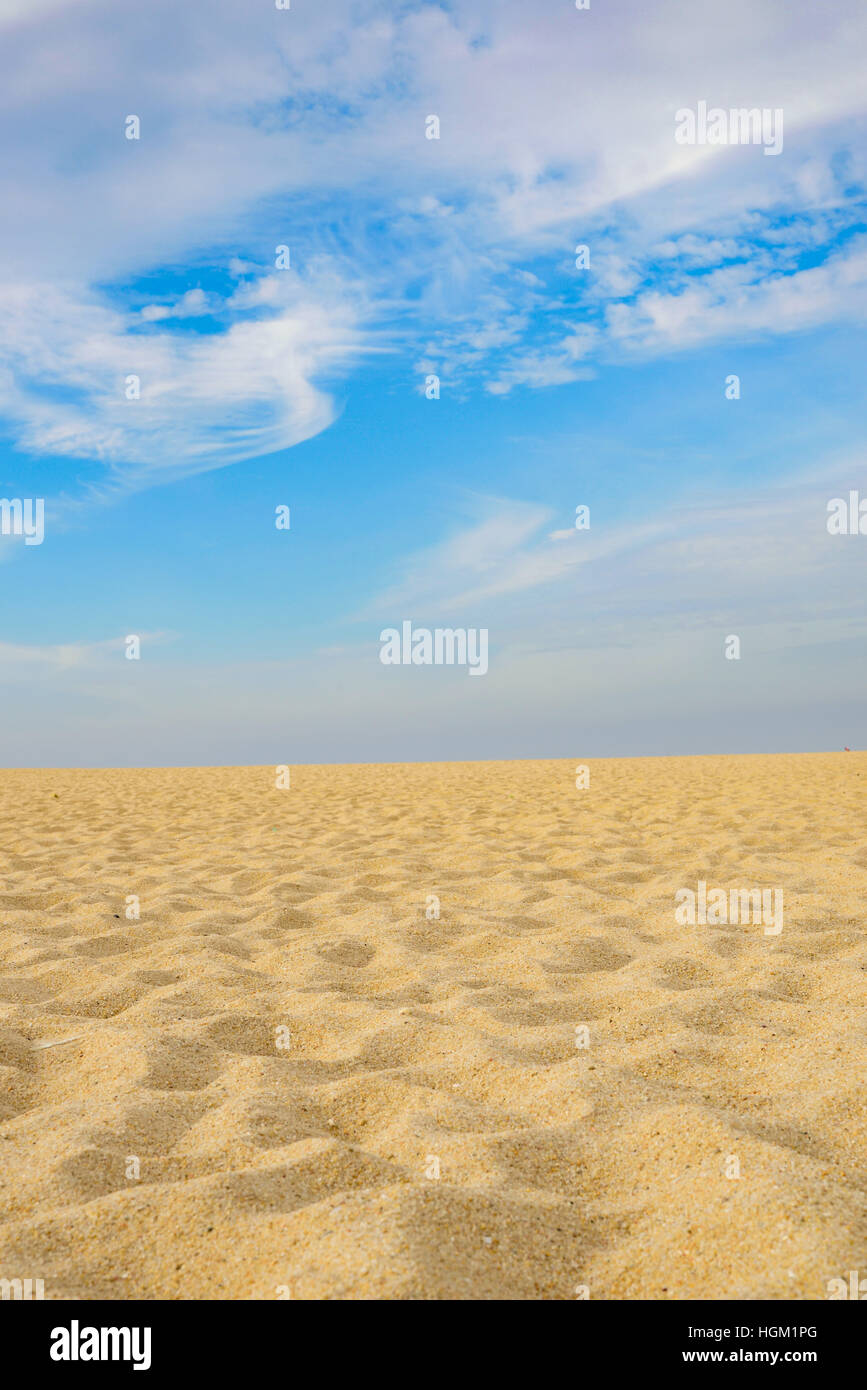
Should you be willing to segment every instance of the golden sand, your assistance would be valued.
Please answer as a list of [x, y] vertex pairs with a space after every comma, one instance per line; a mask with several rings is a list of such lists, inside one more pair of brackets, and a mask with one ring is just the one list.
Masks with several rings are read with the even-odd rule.
[[[273, 768], [4, 772], [0, 791], [3, 855], [0, 920], [0, 1278], [43, 1278], [46, 1298], [575, 1298], [582, 1287], [593, 1298], [825, 1298], [828, 1280], [867, 1270], [865, 805], [867, 754], [636, 759], [590, 762], [590, 787], [575, 789], [576, 761], [299, 767], [278, 791]], [[784, 930], [772, 936], [760, 924], [678, 925], [674, 894], [697, 885], [783, 889]]]

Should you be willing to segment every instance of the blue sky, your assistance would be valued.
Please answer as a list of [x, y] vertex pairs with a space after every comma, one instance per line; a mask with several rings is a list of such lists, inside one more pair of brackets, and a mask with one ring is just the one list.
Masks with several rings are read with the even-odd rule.
[[[0, 761], [7, 765], [116, 765], [556, 757], [831, 748], [865, 745], [865, 538], [828, 535], [826, 502], [859, 487], [865, 496], [863, 375], [867, 253], [864, 200], [866, 14], [861, 4], [714, 4], [558, 3], [355, 3], [188, 7], [6, 1], [0, 8], [0, 250], [0, 496], [47, 499], [43, 545], [0, 536], [3, 624], [0, 633]], [[402, 622], [488, 628], [491, 667], [482, 681], [458, 669], [383, 667], [378, 634]], [[759, 145], [683, 147], [674, 140], [675, 112], [701, 102], [782, 110], [783, 151], [769, 158]], [[142, 636], [142, 660], [124, 660], [124, 636]], [[725, 637], [741, 635], [741, 661], [724, 660]], [[275, 530], [277, 505], [291, 506], [291, 531]], [[590, 530], [573, 528], [576, 505], [590, 506]], [[141, 399], [125, 399], [128, 374], [140, 376]], [[125, 139], [127, 115], [139, 115], [141, 139]], [[440, 140], [424, 138], [428, 115], [440, 116]], [[425, 399], [428, 374], [441, 378], [440, 399]], [[277, 246], [290, 246], [290, 269], [275, 268]], [[724, 396], [729, 374], [740, 377], [740, 400]], [[575, 268], [577, 245], [590, 247], [590, 266]]]

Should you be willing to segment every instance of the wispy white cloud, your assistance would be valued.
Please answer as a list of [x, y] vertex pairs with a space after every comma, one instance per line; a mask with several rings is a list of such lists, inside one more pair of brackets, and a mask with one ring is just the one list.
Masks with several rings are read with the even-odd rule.
[[219, 307], [212, 296], [208, 296], [200, 287], [186, 291], [179, 299], [169, 303], [146, 304], [140, 311], [143, 322], [155, 322], [170, 318], [185, 320], [204, 317]]
[[614, 341], [634, 350], [677, 350], [737, 334], [741, 338], [754, 334], [795, 332], [831, 322], [862, 321], [867, 317], [867, 239], [860, 237], [844, 251], [833, 255], [823, 264], [785, 274], [757, 275], [758, 267], [740, 265], [719, 269], [673, 293], [653, 289], [640, 294], [633, 303], [612, 305], [607, 314], [609, 332]]
[[[570, 625], [610, 632], [637, 619], [680, 622], [729, 610], [750, 621], [757, 604], [766, 620], [815, 619], [824, 624], [856, 609], [861, 622], [867, 617], [867, 599], [859, 599], [861, 558], [857, 548], [827, 534], [827, 501], [847, 494], [862, 465], [834, 462], [808, 475], [707, 499], [697, 492], [691, 500], [642, 520], [602, 526], [591, 515], [589, 529], [552, 528], [553, 514], [549, 508], [507, 499], [474, 497], [472, 519], [441, 543], [405, 558], [400, 576], [364, 610], [366, 620], [432, 613], [445, 621], [465, 611], [485, 612], [511, 634], [523, 627], [532, 645], [542, 642], [568, 618]], [[573, 609], [580, 595], [580, 615]]]
[[[834, 248], [852, 188], [864, 177], [862, 56], [867, 38], [867, 12], [859, 0], [845, 0], [822, 13], [779, 0], [733, 0], [721, 24], [716, 0], [696, 0], [686, 20], [679, 0], [577, 11], [569, 5], [529, 8], [523, 0], [457, 0], [451, 5], [355, 0], [252, 12], [231, 0], [179, 7], [170, 0], [124, 8], [121, 23], [109, 0], [72, 5], [6, 3], [0, 69], [0, 253], [10, 282], [0, 292], [0, 414], [23, 449], [99, 460], [137, 486], [290, 446], [327, 427], [336, 414], [328, 383], [371, 345], [373, 324], [390, 320], [391, 342], [414, 338], [418, 359], [455, 384], [473, 376], [493, 395], [580, 381], [600, 358], [674, 350], [737, 331], [778, 332], [864, 315], [863, 254]], [[674, 112], [700, 98], [721, 104], [781, 107], [786, 121], [785, 153], [766, 160], [756, 148], [682, 147], [674, 142]], [[161, 266], [260, 268], [260, 272], [222, 305], [198, 286], [142, 302], [120, 291]], [[292, 295], [262, 268], [287, 236], [307, 277]], [[577, 240], [592, 242], [592, 271], [577, 283], [570, 253]], [[142, 375], [142, 401], [126, 403], [118, 385], [132, 371]], [[124, 118], [134, 112], [142, 121], [141, 141], [124, 139]], [[808, 270], [790, 259], [807, 246], [822, 254]], [[441, 140], [423, 138], [429, 112], [441, 116]], [[548, 257], [551, 283], [534, 262]]]
[[[639, 522], [563, 535], [546, 507], [507, 499], [475, 498], [473, 515], [444, 543], [409, 557], [395, 586], [375, 599], [356, 625], [359, 639], [321, 647], [290, 660], [214, 662], [205, 657], [168, 668], [157, 650], [139, 663], [123, 660], [120, 637], [105, 643], [0, 648], [0, 670], [9, 716], [0, 727], [0, 761], [48, 765], [82, 761], [113, 765], [397, 760], [430, 757], [592, 757], [607, 753], [685, 751], [758, 751], [864, 743], [863, 693], [867, 606], [859, 538], [828, 535], [825, 504], [863, 474], [862, 459], [852, 458], [783, 485], [740, 491], [736, 497], [696, 498], [671, 514]], [[379, 661], [379, 631], [402, 620], [489, 627], [490, 665], [484, 680], [470, 682], [453, 668], [385, 668]], [[741, 661], [726, 661], [723, 648], [729, 633], [741, 637]], [[287, 721], [286, 690], [292, 690], [292, 715]]]
[[487, 383], [487, 390], [494, 395], [505, 395], [516, 386], [524, 385], [536, 388], [590, 379], [596, 374], [592, 368], [579, 364], [591, 354], [598, 338], [598, 331], [591, 327], [577, 327], [547, 351], [513, 353], [498, 374]]
[[[83, 641], [58, 644], [29, 644], [0, 642], [0, 685], [23, 678], [32, 680], [40, 671], [55, 674], [72, 671], [92, 673], [96, 671], [104, 671], [124, 657], [127, 635], [87, 642]], [[160, 646], [174, 639], [175, 634], [157, 631], [135, 633], [142, 645], [149, 647]]]
[[[95, 294], [81, 295], [54, 284], [0, 286], [0, 411], [16, 425], [21, 446], [34, 452], [100, 460], [109, 466], [114, 479], [130, 486], [209, 469], [290, 446], [324, 429], [335, 416], [332, 398], [316, 384], [323, 376], [332, 378], [360, 356], [363, 345], [353, 293], [332, 279], [308, 285], [287, 273], [275, 272], [268, 282], [269, 314], [241, 314], [237, 301], [223, 307], [226, 321], [219, 332], [179, 334], [153, 319], [144, 327], [135, 314], [111, 306]], [[173, 317], [205, 306], [187, 296]]]

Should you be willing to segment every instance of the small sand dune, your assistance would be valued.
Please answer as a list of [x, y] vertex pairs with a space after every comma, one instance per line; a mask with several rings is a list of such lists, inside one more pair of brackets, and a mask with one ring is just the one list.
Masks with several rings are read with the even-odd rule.
[[[579, 761], [292, 768], [291, 788], [276, 789], [274, 768], [5, 772], [0, 780], [0, 1278], [43, 1278], [46, 1298], [403, 1298], [544, 1299], [825, 1298], [828, 1280], [867, 1270], [867, 929], [866, 754], [591, 760], [589, 787], [575, 788]], [[776, 936], [755, 922], [678, 923], [674, 895], [701, 882], [710, 888], [782, 890], [785, 922]]]

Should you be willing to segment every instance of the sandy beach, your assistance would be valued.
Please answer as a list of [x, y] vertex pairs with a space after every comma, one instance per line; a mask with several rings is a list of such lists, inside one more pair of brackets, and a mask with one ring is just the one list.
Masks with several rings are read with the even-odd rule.
[[[575, 787], [580, 753], [572, 761], [292, 767], [289, 788], [268, 768], [4, 772], [0, 781], [3, 859], [0, 901], [0, 1277], [44, 1279], [45, 1298], [252, 1299], [825, 1299], [829, 1280], [867, 1269], [867, 974], [866, 753], [812, 755], [586, 760], [590, 785]], [[678, 922], [676, 893], [711, 888], [779, 890], [785, 910], [779, 933], [756, 921]]]

